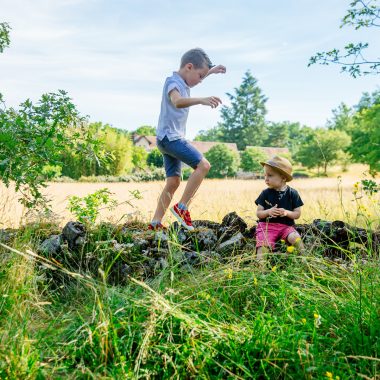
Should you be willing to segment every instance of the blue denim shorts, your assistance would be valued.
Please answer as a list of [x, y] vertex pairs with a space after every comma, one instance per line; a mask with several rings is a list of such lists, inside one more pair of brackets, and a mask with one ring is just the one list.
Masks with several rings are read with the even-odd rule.
[[181, 177], [181, 164], [182, 162], [195, 169], [204, 156], [185, 139], [179, 139], [171, 141], [165, 136], [163, 140], [157, 139], [157, 146], [163, 155], [164, 161], [165, 172], [167, 177], [177, 176]]

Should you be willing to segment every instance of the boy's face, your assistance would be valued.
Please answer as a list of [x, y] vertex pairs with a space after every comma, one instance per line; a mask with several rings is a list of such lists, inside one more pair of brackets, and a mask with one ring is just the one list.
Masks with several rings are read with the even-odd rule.
[[200, 83], [207, 75], [209, 70], [207, 66], [206, 65], [202, 68], [195, 68], [193, 64], [192, 63], [188, 63], [185, 67], [185, 75], [184, 79], [187, 84], [189, 87], [193, 87]]
[[285, 177], [278, 172], [270, 166], [266, 165], [264, 167], [264, 176], [266, 185], [270, 188], [277, 190], [281, 189], [286, 183]]

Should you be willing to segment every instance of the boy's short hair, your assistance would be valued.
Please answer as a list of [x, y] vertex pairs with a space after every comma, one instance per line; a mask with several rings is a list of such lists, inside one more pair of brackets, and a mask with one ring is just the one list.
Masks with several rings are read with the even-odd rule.
[[206, 66], [210, 69], [213, 66], [210, 59], [203, 49], [199, 48], [195, 48], [188, 51], [182, 56], [180, 68], [184, 67], [187, 63], [192, 63], [195, 69], [200, 69]]

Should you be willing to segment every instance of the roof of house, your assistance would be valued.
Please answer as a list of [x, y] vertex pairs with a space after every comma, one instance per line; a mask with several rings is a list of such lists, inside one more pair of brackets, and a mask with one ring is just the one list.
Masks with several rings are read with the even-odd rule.
[[143, 138], [147, 140], [150, 145], [152, 145], [152, 147], [156, 146], [156, 136], [137, 135], [136, 135], [134, 137], [134, 144], [135, 144], [141, 140]]

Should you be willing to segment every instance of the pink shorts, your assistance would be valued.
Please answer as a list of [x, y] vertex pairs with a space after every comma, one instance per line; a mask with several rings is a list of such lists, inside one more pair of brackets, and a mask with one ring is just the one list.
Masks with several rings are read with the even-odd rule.
[[256, 247], [269, 246], [273, 249], [276, 242], [282, 239], [286, 241], [290, 233], [297, 232], [294, 227], [279, 223], [273, 223], [259, 222], [256, 228]]

